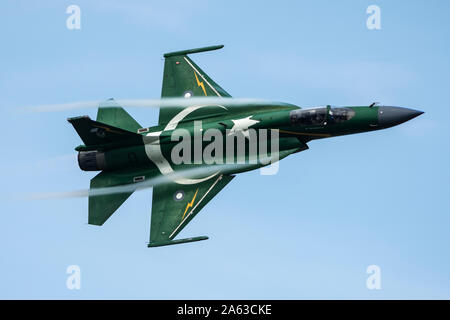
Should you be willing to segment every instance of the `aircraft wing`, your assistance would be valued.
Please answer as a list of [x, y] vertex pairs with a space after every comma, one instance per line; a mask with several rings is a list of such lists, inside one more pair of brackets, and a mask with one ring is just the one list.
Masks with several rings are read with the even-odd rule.
[[[232, 97], [215, 82], [198, 66], [187, 56], [189, 54], [220, 49], [223, 48], [223, 45], [215, 46], [186, 50], [168, 53], [164, 54], [165, 61], [163, 79], [161, 98], [185, 97]], [[167, 123], [184, 108], [161, 108], [159, 116], [159, 124], [163, 124]], [[184, 119], [188, 120], [189, 116]]]
[[182, 185], [172, 182], [162, 185], [158, 185], [153, 188], [152, 213], [151, 221], [150, 240], [149, 247], [154, 247], [209, 239], [204, 236], [184, 239], [174, 240], [176, 236], [195, 216], [198, 212], [235, 177], [232, 175], [217, 175], [217, 176], [201, 183], [189, 185]]

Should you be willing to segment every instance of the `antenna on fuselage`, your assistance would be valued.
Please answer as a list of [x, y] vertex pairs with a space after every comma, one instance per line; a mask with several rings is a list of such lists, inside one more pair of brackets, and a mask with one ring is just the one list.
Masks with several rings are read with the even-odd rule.
[[379, 102], [374, 102], [368, 106], [371, 107], [375, 106], [379, 104]]

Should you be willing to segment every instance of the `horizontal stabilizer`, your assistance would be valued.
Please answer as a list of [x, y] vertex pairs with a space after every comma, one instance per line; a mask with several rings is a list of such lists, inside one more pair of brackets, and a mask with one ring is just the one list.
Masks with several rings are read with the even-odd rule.
[[[89, 210], [88, 223], [94, 225], [103, 225], [110, 216], [127, 200], [134, 190], [133, 191], [107, 193], [96, 195], [93, 194], [89, 195]], [[117, 186], [122, 184], [124, 180], [124, 177], [118, 173], [101, 172], [91, 180], [90, 186], [91, 190], [95, 191], [95, 189], [105, 190], [107, 188]]]
[[206, 236], [197, 236], [199, 237], [194, 237], [182, 239], [173, 240], [157, 242], [150, 242], [148, 245], [148, 247], [155, 247], [171, 245], [185, 243], [194, 242], [199, 241], [206, 240], [209, 238]]

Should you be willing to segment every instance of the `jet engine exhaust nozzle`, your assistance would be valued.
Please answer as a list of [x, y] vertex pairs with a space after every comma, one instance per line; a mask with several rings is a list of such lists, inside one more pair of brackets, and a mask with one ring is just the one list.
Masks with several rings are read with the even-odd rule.
[[102, 170], [106, 168], [105, 161], [105, 155], [103, 152], [95, 151], [80, 151], [78, 154], [78, 161], [80, 169], [84, 171], [97, 171]]

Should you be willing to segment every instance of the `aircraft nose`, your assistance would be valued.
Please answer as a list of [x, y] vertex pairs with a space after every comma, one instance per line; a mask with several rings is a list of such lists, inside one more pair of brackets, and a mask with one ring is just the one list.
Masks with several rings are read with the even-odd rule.
[[385, 128], [394, 126], [400, 124], [418, 116], [424, 113], [424, 112], [417, 110], [406, 108], [400, 107], [380, 106], [378, 110], [378, 120], [379, 126]]

